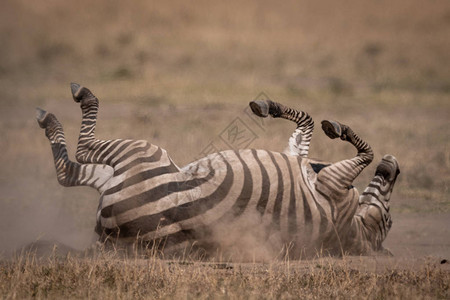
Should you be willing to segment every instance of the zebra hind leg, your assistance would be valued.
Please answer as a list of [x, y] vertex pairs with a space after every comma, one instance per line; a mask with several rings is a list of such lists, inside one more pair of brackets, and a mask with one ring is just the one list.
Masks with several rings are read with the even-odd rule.
[[45, 129], [45, 133], [50, 142], [54, 159], [58, 182], [64, 186], [77, 186], [84, 185], [93, 187], [101, 192], [104, 185], [113, 175], [113, 170], [111, 167], [104, 165], [80, 164], [69, 160], [66, 145], [64, 133], [62, 126], [54, 115], [39, 108], [37, 108], [36, 115], [37, 120], [40, 127]]
[[[162, 166], [168, 167], [164, 171], [171, 172], [178, 172], [179, 169], [172, 161], [165, 150], [144, 140], [119, 139], [103, 140], [97, 139], [94, 134], [97, 121], [97, 117], [99, 106], [99, 101], [90, 90], [75, 83], [71, 83], [71, 89], [74, 101], [80, 104], [82, 112], [82, 122], [78, 142], [77, 149], [75, 157], [79, 163], [88, 164], [102, 164], [110, 166], [115, 169], [115, 175], [117, 176], [134, 168], [134, 172], [144, 168], [148, 171], [154, 168], [155, 162], [160, 162]], [[152, 172], [148, 172], [146, 176], [154, 176]]]
[[66, 143], [62, 126], [55, 116], [51, 113], [49, 113], [37, 107], [36, 112], [36, 118], [40, 127], [45, 129], [45, 134], [49, 140], [52, 146], [58, 144], [65, 146]]
[[71, 91], [73, 99], [76, 103], [79, 103], [82, 110], [82, 121], [76, 154], [77, 161], [81, 163], [103, 163], [103, 162], [89, 156], [103, 143], [95, 139], [95, 131], [99, 106], [99, 101], [88, 88], [83, 87], [76, 83], [71, 83]]
[[249, 103], [250, 107], [255, 115], [264, 118], [270, 115], [275, 118], [282, 118], [293, 121], [297, 124], [297, 127], [289, 140], [287, 152], [291, 155], [304, 157], [308, 157], [310, 143], [314, 127], [314, 122], [308, 113], [287, 107], [279, 103], [268, 100], [256, 100]]
[[120, 159], [125, 159], [137, 152], [141, 151], [145, 151], [151, 146], [145, 141], [140, 141], [120, 139], [108, 140], [100, 140], [95, 138], [95, 131], [99, 106], [99, 99], [87, 88], [75, 83], [71, 83], [71, 91], [75, 102], [79, 103], [82, 111], [82, 121], [76, 154], [75, 156], [78, 162], [83, 163], [104, 164], [115, 167]]

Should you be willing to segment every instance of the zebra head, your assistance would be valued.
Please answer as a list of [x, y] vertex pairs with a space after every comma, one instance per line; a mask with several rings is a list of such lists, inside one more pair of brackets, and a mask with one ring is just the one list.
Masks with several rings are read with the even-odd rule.
[[361, 210], [359, 214], [364, 218], [366, 226], [370, 230], [375, 233], [374, 244], [374, 250], [380, 250], [382, 241], [386, 238], [388, 232], [392, 225], [392, 219], [389, 211], [390, 207], [390, 199], [398, 174], [399, 176], [400, 171], [398, 163], [395, 157], [391, 155], [385, 155], [376, 168], [375, 176], [359, 198], [359, 202]]
[[385, 155], [377, 167], [375, 174], [375, 178], [374, 179], [378, 177], [381, 181], [380, 190], [382, 196], [380, 200], [383, 200], [384, 204], [389, 208], [389, 200], [398, 175], [400, 174], [399, 166], [397, 160], [394, 156], [390, 155]]

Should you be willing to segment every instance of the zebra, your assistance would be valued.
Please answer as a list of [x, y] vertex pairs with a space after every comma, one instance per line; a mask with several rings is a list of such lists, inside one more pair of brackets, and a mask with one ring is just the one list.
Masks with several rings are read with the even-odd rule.
[[[68, 156], [63, 128], [54, 115], [38, 108], [36, 118], [51, 144], [58, 182], [64, 186], [91, 186], [100, 193], [95, 230], [101, 242], [127, 245], [141, 243], [152, 245], [163, 240], [163, 252], [195, 246], [209, 253], [222, 247], [252, 248], [252, 243], [290, 251], [288, 256], [296, 258], [325, 253], [331, 255], [355, 254], [360, 255], [385, 252], [382, 243], [392, 225], [389, 204], [394, 184], [400, 171], [396, 157], [386, 154], [377, 167], [375, 175], [360, 197], [352, 182], [373, 159], [373, 150], [349, 126], [328, 119], [321, 122], [324, 133], [332, 139], [339, 138], [352, 144], [358, 151], [355, 157], [332, 163], [309, 158], [308, 151], [315, 123], [308, 113], [290, 108], [270, 100], [257, 100], [249, 103], [252, 112], [259, 117], [283, 118], [294, 122], [298, 125], [289, 139], [287, 150], [283, 153], [256, 149], [227, 150], [211, 154], [180, 168], [172, 160], [165, 149], [144, 140], [119, 139], [99, 140], [95, 136], [99, 99], [87, 88], [72, 82], [71, 90], [74, 101], [81, 105], [82, 121], [74, 163]], [[255, 238], [244, 244], [242, 236]]]

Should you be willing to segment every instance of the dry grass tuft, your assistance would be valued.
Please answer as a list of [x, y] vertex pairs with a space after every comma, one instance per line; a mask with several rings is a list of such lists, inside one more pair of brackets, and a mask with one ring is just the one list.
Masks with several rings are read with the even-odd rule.
[[39, 298], [117, 298], [149, 299], [174, 298], [194, 298], [203, 299], [218, 298], [259, 299], [263, 298], [274, 299], [302, 298], [307, 299], [351, 298], [392, 299], [419, 298], [438, 298], [447, 299], [450, 295], [450, 270], [430, 261], [420, 263], [414, 268], [391, 265], [381, 262], [375, 271], [369, 271], [355, 266], [354, 262], [363, 259], [347, 257], [342, 260], [328, 259], [318, 259], [304, 262], [274, 261], [265, 264], [253, 263], [248, 264], [226, 263], [216, 263], [193, 261], [164, 261], [154, 257], [147, 259], [128, 259], [118, 258], [112, 254], [104, 254], [97, 257], [76, 258], [69, 256], [62, 258], [55, 256], [40, 260], [30, 252], [21, 254], [13, 259], [1, 261], [0, 286], [0, 294], [7, 298], [18, 299], [34, 297]]

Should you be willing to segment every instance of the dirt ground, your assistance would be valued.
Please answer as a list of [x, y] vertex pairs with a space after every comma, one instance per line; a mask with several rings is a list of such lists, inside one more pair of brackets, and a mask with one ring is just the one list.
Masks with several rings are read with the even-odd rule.
[[390, 232], [384, 244], [397, 258], [410, 258], [433, 257], [444, 259], [448, 259], [450, 252], [450, 223], [449, 225], [450, 214], [427, 214], [414, 213], [410, 214], [393, 214], [394, 222], [394, 226]]
[[[79, 107], [71, 101], [69, 83], [73, 80], [91, 88], [101, 101], [98, 135], [105, 138], [144, 138], [167, 149], [177, 164], [183, 165], [199, 157], [211, 141], [220, 150], [228, 148], [219, 135], [237, 116], [253, 130], [257, 138], [248, 147], [282, 151], [294, 127], [290, 124], [269, 119], [262, 127], [247, 118], [246, 104], [263, 93], [273, 100], [310, 112], [318, 124], [324, 118], [333, 118], [348, 123], [374, 147], [376, 161], [389, 152], [398, 158], [402, 172], [392, 197], [393, 228], [384, 244], [395, 255], [385, 263], [431, 259], [438, 261], [450, 258], [450, 72], [450, 7], [447, 1], [433, 1], [425, 4], [421, 1], [349, 1], [342, 7], [330, 0], [317, 5], [306, 1], [287, 2], [279, 6], [265, 0], [257, 4], [251, 1], [208, 4], [203, 2], [190, 6], [179, 0], [164, 4], [138, 0], [133, 6], [116, 1], [82, 1], [76, 6], [86, 8], [81, 10], [57, 1], [8, 1], [3, 2], [0, 14], [0, 136], [0, 253], [5, 256], [22, 245], [39, 240], [56, 240], [78, 249], [88, 247], [95, 238], [93, 232], [98, 195], [87, 188], [63, 188], [57, 184], [49, 144], [34, 118], [34, 109], [38, 106], [57, 114], [64, 126], [70, 153], [74, 154], [80, 119]], [[311, 156], [333, 161], [355, 154], [352, 148], [329, 140], [317, 128], [312, 143]], [[360, 177], [355, 184], [361, 191], [374, 173], [375, 161]], [[370, 265], [370, 259], [360, 265]]]

